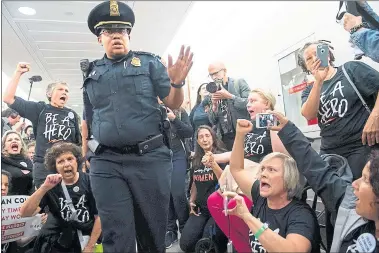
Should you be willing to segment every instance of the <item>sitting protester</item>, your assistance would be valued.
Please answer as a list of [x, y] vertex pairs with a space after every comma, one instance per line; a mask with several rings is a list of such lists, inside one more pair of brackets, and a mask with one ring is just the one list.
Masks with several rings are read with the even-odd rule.
[[33, 166], [32, 162], [27, 155], [25, 146], [21, 136], [17, 131], [10, 130], [5, 132], [2, 140], [1, 168], [1, 169], [9, 172], [12, 176], [13, 186], [9, 194], [12, 195], [30, 195], [33, 190], [33, 183], [32, 170]]
[[251, 177], [244, 169], [244, 145], [245, 135], [252, 131], [253, 125], [250, 121], [242, 119], [237, 120], [236, 136], [230, 162], [230, 170], [233, 177], [244, 194], [250, 198], [254, 204], [251, 211], [247, 207], [243, 197], [234, 192], [224, 192], [224, 196], [233, 197], [236, 202], [236, 208], [226, 210], [228, 215], [236, 215], [246, 223], [250, 230], [249, 234], [250, 240], [250, 244], [252, 252], [305, 252], [320, 253], [320, 232], [318, 222], [315, 213], [305, 202], [300, 200], [302, 194], [305, 181], [299, 172], [295, 161], [289, 156], [285, 154], [275, 152], [268, 155], [261, 161], [257, 180]]
[[[45, 181], [37, 191], [25, 201], [21, 208], [20, 213], [21, 217], [29, 217], [38, 212], [46, 206], [50, 209], [49, 218], [51, 214], [55, 219], [49, 219], [41, 231], [34, 246], [34, 253], [41, 253], [64, 252], [92, 252], [101, 232], [100, 218], [98, 216], [96, 205], [92, 192], [88, 174], [83, 173], [79, 170], [80, 162], [82, 157], [80, 148], [70, 143], [62, 143], [54, 144], [47, 152], [45, 158], [45, 164], [47, 169], [59, 174], [52, 174], [48, 175]], [[68, 204], [72, 201], [72, 205]]]
[[190, 198], [190, 215], [183, 229], [180, 240], [180, 248], [185, 252], [193, 252], [198, 241], [203, 238], [210, 238], [214, 236], [210, 232], [216, 229], [215, 242], [215, 246], [222, 252], [224, 247], [226, 250], [226, 238], [214, 222], [207, 207], [207, 199], [216, 189], [219, 178], [225, 165], [218, 165], [214, 160], [213, 153], [219, 153], [225, 150], [224, 148], [216, 136], [216, 134], [209, 126], [203, 125], [198, 127], [197, 136], [197, 143], [195, 149], [195, 153], [190, 174], [193, 180]]
[[32, 162], [34, 161], [35, 149], [35, 141], [33, 141], [27, 144], [27, 153], [28, 157]]
[[[35, 236], [31, 237], [24, 237], [16, 241], [9, 242], [7, 243], [3, 243], [1, 246], [2, 253], [16, 253], [27, 252], [29, 248], [31, 250], [33, 243], [34, 238], [35, 240]], [[12, 178], [10, 173], [2, 169], [1, 174], [1, 186], [2, 184], [1, 192], [1, 196], [6, 196], [11, 195], [13, 194], [7, 194], [9, 193], [9, 189], [11, 189]], [[45, 225], [47, 218], [47, 214], [43, 213], [41, 217], [41, 223]]]
[[[244, 155], [245, 159], [258, 163], [268, 154], [275, 152], [287, 153], [283, 145], [278, 137], [276, 132], [267, 130], [267, 128], [256, 128], [256, 118], [258, 113], [264, 113], [268, 110], [274, 110], [276, 102], [274, 95], [261, 89], [253, 89], [248, 97], [247, 110], [249, 113], [252, 122], [254, 126], [251, 132], [246, 134], [244, 142]], [[224, 153], [215, 155], [216, 162], [221, 163], [226, 163], [230, 161], [231, 152], [226, 152]]]
[[[216, 223], [227, 237], [232, 241], [235, 249], [238, 253], [243, 253], [252, 252], [249, 243], [249, 228], [243, 221], [243, 220], [235, 216], [227, 217], [224, 212], [224, 203], [225, 199], [222, 195], [222, 190], [235, 192], [243, 197], [249, 210], [252, 206], [252, 201], [246, 196], [243, 193], [238, 186], [230, 172], [229, 166], [226, 166], [219, 180], [220, 190], [210, 195], [207, 202], [208, 208], [212, 216]], [[244, 162], [244, 170], [248, 173], [250, 178], [255, 178], [260, 165], [249, 160], [245, 159]], [[236, 204], [235, 200], [229, 200], [227, 206], [230, 209], [234, 208]]]
[[280, 113], [273, 112], [280, 122], [279, 126], [271, 129], [279, 131], [278, 134], [286, 148], [295, 160], [301, 173], [305, 176], [309, 184], [312, 188], [322, 199], [326, 208], [331, 214], [331, 221], [334, 226], [334, 233], [333, 240], [330, 252], [342, 252], [346, 253], [361, 252], [379, 252], [379, 243], [377, 238], [379, 238], [379, 210], [377, 205], [379, 197], [379, 152], [376, 148], [371, 152], [371, 156], [363, 169], [361, 177], [353, 182], [353, 177], [346, 159], [337, 155], [325, 155], [321, 157], [312, 148], [308, 140], [297, 127]]

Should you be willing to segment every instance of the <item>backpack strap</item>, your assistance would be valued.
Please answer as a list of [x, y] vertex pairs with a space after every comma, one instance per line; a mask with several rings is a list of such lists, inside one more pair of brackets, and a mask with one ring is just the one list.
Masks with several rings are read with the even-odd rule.
[[344, 65], [342, 65], [342, 69], [344, 74], [348, 81], [350, 83], [352, 87], [355, 91], [357, 95], [361, 101], [363, 105], [369, 113], [370, 115], [371, 113], [371, 111], [367, 104], [356, 87], [354, 83], [353, 83], [345, 69]]

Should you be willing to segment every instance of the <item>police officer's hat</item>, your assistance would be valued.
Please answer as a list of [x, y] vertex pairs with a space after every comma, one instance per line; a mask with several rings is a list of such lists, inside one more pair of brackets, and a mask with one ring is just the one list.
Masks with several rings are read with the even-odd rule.
[[94, 8], [90, 13], [87, 20], [88, 26], [92, 33], [98, 36], [101, 29], [104, 28], [125, 28], [131, 30], [134, 24], [135, 20], [134, 11], [126, 4], [115, 0], [112, 0], [101, 3]]

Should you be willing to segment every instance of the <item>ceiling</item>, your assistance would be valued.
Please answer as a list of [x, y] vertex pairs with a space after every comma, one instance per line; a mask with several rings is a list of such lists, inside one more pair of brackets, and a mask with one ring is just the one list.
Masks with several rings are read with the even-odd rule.
[[[31, 96], [32, 100], [45, 101], [45, 89], [50, 82], [60, 80], [70, 84], [70, 97], [67, 105], [82, 115], [82, 97], [81, 93], [82, 77], [79, 66], [79, 60], [84, 59], [94, 60], [102, 57], [104, 52], [101, 46], [97, 43], [97, 38], [88, 30], [87, 19], [90, 10], [101, 2], [97, 1], [2, 1], [2, 71], [10, 77], [13, 73], [18, 62], [29, 62], [32, 70], [23, 77], [19, 87], [28, 94], [29, 88], [28, 78], [34, 75], [41, 75], [43, 80], [33, 85]], [[192, 1], [121, 1], [128, 4], [135, 12], [136, 20], [134, 28], [131, 34], [131, 49], [152, 52], [156, 54], [163, 54], [189, 11]], [[36, 10], [36, 14], [31, 17], [18, 12], [19, 7], [29, 7]]]

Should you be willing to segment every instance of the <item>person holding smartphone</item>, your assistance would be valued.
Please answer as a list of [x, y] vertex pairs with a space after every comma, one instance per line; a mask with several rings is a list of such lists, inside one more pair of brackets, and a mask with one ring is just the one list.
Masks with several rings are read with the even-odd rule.
[[[262, 89], [253, 89], [248, 98], [247, 110], [253, 123], [255, 126], [250, 133], [245, 136], [244, 149], [244, 158], [257, 163], [258, 163], [268, 154], [274, 152], [279, 152], [287, 154], [287, 152], [284, 147], [277, 135], [276, 132], [271, 131], [266, 128], [260, 128], [256, 127], [256, 121], [258, 114], [264, 113], [268, 110], [274, 110], [276, 102], [276, 100], [273, 94]], [[221, 163], [226, 163], [230, 161], [231, 152], [226, 152], [224, 153], [215, 155], [216, 162]], [[261, 122], [261, 125], [267, 124], [267, 119], [265, 122]]]
[[[312, 74], [315, 80], [313, 85], [307, 87], [302, 94], [302, 101], [303, 103], [301, 113], [307, 120], [311, 120], [317, 117], [319, 126], [321, 130], [321, 154], [337, 154], [346, 158], [352, 170], [354, 180], [360, 177], [362, 170], [366, 163], [370, 148], [379, 143], [379, 100], [377, 96], [379, 89], [379, 72], [364, 63], [355, 61], [350, 61], [339, 67], [334, 66], [335, 57], [331, 51], [332, 48], [324, 41], [315, 41], [317, 42], [306, 43], [300, 51], [298, 55], [298, 64], [307, 74]], [[320, 55], [320, 46], [327, 49], [327, 54]], [[357, 91], [355, 90], [352, 84], [356, 87]], [[367, 109], [363, 103], [367, 104]]]

